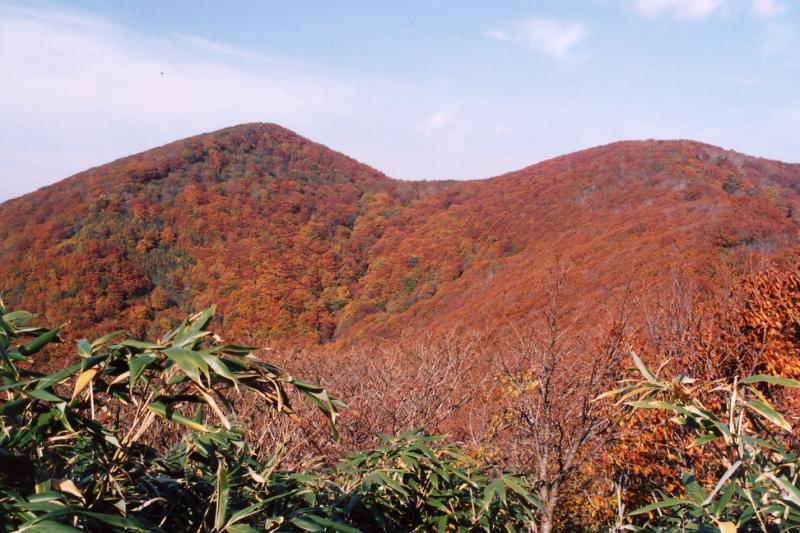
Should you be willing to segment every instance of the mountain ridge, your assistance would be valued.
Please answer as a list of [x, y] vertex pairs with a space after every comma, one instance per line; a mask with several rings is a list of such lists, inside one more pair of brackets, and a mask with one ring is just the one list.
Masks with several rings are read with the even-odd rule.
[[[93, 168], [29, 194], [0, 204], [1, 293], [14, 303], [45, 312], [49, 318], [92, 329], [160, 327], [187, 311], [219, 301], [224, 332], [282, 343], [356, 342], [377, 335], [392, 335], [412, 322], [422, 327], [462, 324], [486, 328], [534, 309], [538, 288], [557, 259], [572, 264], [585, 305], [607, 306], [626, 284], [643, 289], [660, 284], [669, 269], [686, 268], [708, 285], [736, 255], [788, 256], [797, 246], [800, 209], [800, 165], [756, 158], [696, 141], [620, 141], [559, 156], [499, 176], [467, 181], [401, 181], [275, 124], [250, 123], [194, 136]], [[259, 323], [257, 330], [243, 330], [245, 324]]]
[[247, 122], [194, 135], [112, 160], [106, 163], [96, 165], [19, 196], [0, 201], [0, 205], [16, 200], [37, 192], [59, 186], [64, 182], [110, 165], [121, 164], [152, 153], [163, 151], [171, 147], [194, 141], [198, 141], [207, 136], [248, 128], [264, 128], [294, 136], [308, 143], [322, 147], [355, 163], [365, 166], [389, 179], [404, 182], [416, 182], [459, 183], [489, 180], [528, 170], [532, 167], [572, 157], [628, 145], [641, 145], [650, 143], [661, 144], [690, 144], [702, 149], [709, 149], [736, 156], [777, 164], [793, 168], [800, 168], [800, 163], [794, 163], [758, 156], [754, 156], [701, 141], [686, 138], [666, 139], [623, 139], [576, 150], [544, 159], [517, 169], [487, 177], [477, 177], [465, 179], [453, 179], [449, 178], [425, 180], [396, 178], [387, 174], [340, 151], [328, 147], [279, 124], [268, 122]]

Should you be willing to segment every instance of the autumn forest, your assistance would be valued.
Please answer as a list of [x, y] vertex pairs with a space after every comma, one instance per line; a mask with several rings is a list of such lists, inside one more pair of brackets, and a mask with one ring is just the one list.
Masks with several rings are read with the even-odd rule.
[[401, 181], [274, 124], [258, 122], [199, 135], [87, 170], [0, 206], [0, 531], [495, 531], [576, 532], [607, 531], [786, 531], [800, 528], [800, 395], [800, 165], [762, 159], [688, 140], [618, 142], [561, 156], [496, 177], [466, 181]]

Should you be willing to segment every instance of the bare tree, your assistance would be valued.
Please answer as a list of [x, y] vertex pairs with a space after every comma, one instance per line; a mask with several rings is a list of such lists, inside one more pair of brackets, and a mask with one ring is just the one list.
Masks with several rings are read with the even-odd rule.
[[623, 300], [619, 313], [601, 335], [591, 334], [587, 319], [600, 322], [599, 317], [586, 317], [575, 311], [570, 311], [565, 303], [566, 271], [559, 266], [551, 272], [551, 285], [546, 288], [543, 309], [526, 324], [513, 324], [502, 348], [501, 375], [505, 390], [505, 410], [500, 417], [495, 437], [503, 442], [505, 456], [517, 466], [529, 471], [536, 479], [545, 510], [536, 529], [542, 533], [551, 533], [553, 526], [553, 517], [565, 483], [584, 461], [591, 459], [609, 442], [613, 421], [606, 405], [593, 401], [613, 383], [619, 367], [624, 330], [627, 322], [627, 296]]
[[364, 364], [364, 379], [355, 381], [358, 385], [354, 399], [364, 406], [370, 406], [370, 425], [373, 432], [386, 432], [394, 434], [422, 427], [431, 433], [452, 430], [446, 423], [451, 417], [474, 399], [484, 379], [474, 372], [483, 352], [483, 339], [481, 335], [456, 329], [439, 335], [427, 334], [413, 340], [410, 335], [403, 335], [398, 341], [386, 346], [377, 346], [372, 349], [373, 357], [366, 357], [362, 354], [354, 359]]
[[[253, 434], [269, 436], [252, 443], [266, 455], [278, 453], [283, 466], [289, 467], [301, 464], [318, 456], [333, 458], [348, 450], [366, 449], [376, 444], [378, 434], [397, 434], [423, 427], [428, 433], [448, 433], [453, 440], [462, 440], [466, 435], [464, 424], [458, 423], [467, 417], [468, 405], [478, 398], [487, 374], [477, 367], [484, 358], [484, 338], [481, 334], [454, 329], [441, 334], [405, 334], [394, 340], [359, 346], [343, 351], [321, 349], [271, 352], [269, 357], [292, 371], [324, 386], [349, 406], [342, 412], [338, 427], [341, 436], [338, 442], [333, 441], [323, 425], [311, 423], [303, 424], [286, 424], [280, 419], [265, 417], [255, 405], [241, 410], [254, 426]], [[314, 420], [313, 412], [301, 413], [301, 419]], [[268, 442], [272, 448], [264, 449], [258, 446]], [[306, 408], [300, 403], [298, 409]]]

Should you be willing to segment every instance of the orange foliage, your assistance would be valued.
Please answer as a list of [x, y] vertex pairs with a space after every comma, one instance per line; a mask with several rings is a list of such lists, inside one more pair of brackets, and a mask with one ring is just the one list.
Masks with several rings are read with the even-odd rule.
[[392, 334], [408, 326], [450, 328], [457, 324], [492, 328], [537, 306], [532, 290], [560, 254], [585, 281], [574, 289], [575, 305], [595, 305], [603, 313], [623, 287], [648, 288], [664, 283], [662, 273], [677, 264], [684, 265], [700, 283], [714, 284], [722, 264], [746, 252], [778, 257], [797, 243], [799, 167], [755, 159], [694, 142], [638, 142], [618, 143], [564, 156], [493, 179], [468, 182], [401, 182], [275, 125], [252, 123], [190, 138], [90, 170], [0, 206], [0, 290], [10, 303], [43, 311], [51, 321], [71, 321], [76, 330], [88, 335], [122, 327], [135, 332], [148, 327], [156, 312], [173, 319], [213, 302], [218, 303], [224, 334], [234, 337], [246, 333], [271, 342], [310, 345], [338, 340], [345, 345], [380, 334]]
[[[667, 305], [651, 320], [660, 323], [682, 322], [672, 338], [643, 335], [638, 352], [655, 367], [663, 363], [665, 375], [686, 375], [706, 382], [755, 374], [779, 375], [800, 379], [800, 321], [800, 263], [793, 268], [782, 270], [770, 265], [745, 276], [726, 295], [718, 293], [712, 298], [703, 301], [691, 296], [693, 310]], [[628, 491], [630, 508], [643, 504], [655, 488], [678, 495], [682, 489], [680, 472], [691, 471], [701, 483], [714, 484], [721, 473], [708, 468], [701, 447], [690, 447], [691, 437], [667, 419], [663, 412], [641, 411], [620, 428], [620, 437], [610, 455], [606, 475], [622, 483]], [[800, 420], [797, 415], [800, 398], [787, 392], [767, 389], [765, 393], [794, 421]], [[704, 404], [719, 409], [719, 397], [703, 397]], [[667, 296], [673, 302], [687, 299], [686, 293]], [[663, 333], [666, 328], [656, 327], [649, 332]]]

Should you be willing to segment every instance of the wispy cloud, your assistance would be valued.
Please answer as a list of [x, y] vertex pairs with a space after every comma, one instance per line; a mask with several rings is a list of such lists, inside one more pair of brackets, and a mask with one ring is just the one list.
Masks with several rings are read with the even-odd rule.
[[197, 50], [220, 56], [226, 56], [235, 57], [243, 59], [259, 59], [258, 55], [236, 47], [221, 43], [199, 36], [180, 33], [176, 33], [175, 37], [188, 45], [197, 49]]
[[[333, 77], [317, 73], [307, 66], [240, 49], [192, 35], [172, 34], [155, 39], [82, 12], [31, 9], [0, 5], [0, 70], [4, 79], [0, 86], [0, 170], [0, 201], [97, 164], [182, 137], [245, 122], [264, 121], [275, 122], [320, 137], [327, 124], [356, 121], [346, 119], [357, 115], [361, 124], [385, 120], [392, 102], [420, 100], [407, 97], [407, 87], [396, 87], [378, 80]], [[348, 136], [339, 129], [339, 148], [346, 149]], [[412, 125], [412, 113], [405, 118], [388, 118]]]
[[585, 39], [587, 33], [585, 25], [579, 21], [573, 21], [565, 22], [549, 18], [532, 18], [519, 21], [505, 28], [496, 28], [487, 32], [488, 36], [499, 41], [514, 41], [526, 43], [533, 49], [549, 56], [557, 60], [562, 60], [568, 58], [575, 47]]
[[[500, 120], [490, 108], [464, 96], [462, 101], [433, 90], [418, 81], [342, 73], [331, 74], [330, 69], [273, 54], [269, 49], [243, 49], [199, 36], [172, 32], [153, 37], [81, 11], [31, 8], [4, 5], [0, 4], [0, 202], [93, 166], [181, 138], [245, 122], [275, 122], [357, 158], [396, 177], [428, 179], [492, 175], [515, 164], [481, 153], [491, 133], [486, 126]], [[519, 163], [537, 157], [526, 147]], [[502, 144], [497, 150], [514, 150]], [[445, 98], [449, 107], [439, 106]]]
[[724, 6], [725, 0], [633, 0], [633, 8], [641, 15], [648, 18], [652, 18], [664, 15], [670, 15], [676, 18], [696, 20], [706, 18]]
[[486, 35], [491, 38], [498, 41], [507, 41], [511, 39], [507, 31], [499, 29], [492, 29], [488, 31], [487, 30]]
[[751, 11], [755, 17], [763, 19], [769, 19], [777, 17], [781, 15], [787, 11], [787, 6], [776, 0], [752, 0]]
[[453, 117], [450, 113], [443, 111], [436, 111], [427, 117], [424, 123], [423, 128], [426, 135], [430, 135], [451, 123], [453, 121]]

